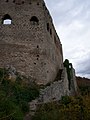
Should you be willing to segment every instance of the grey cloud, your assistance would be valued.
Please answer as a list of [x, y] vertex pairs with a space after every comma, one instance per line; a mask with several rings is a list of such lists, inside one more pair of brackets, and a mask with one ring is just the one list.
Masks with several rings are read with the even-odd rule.
[[63, 47], [64, 54], [64, 58], [68, 58], [73, 64], [76, 70], [76, 73], [83, 76], [87, 76], [90, 77], [90, 43], [90, 9], [90, 0], [44, 0], [47, 2], [48, 8], [49, 8], [54, 19], [54, 23], [56, 27], [58, 33], [61, 39], [61, 40]]
[[78, 60], [77, 63], [76, 68], [78, 76], [79, 75], [86, 76], [90, 78], [90, 51], [87, 55], [82, 57], [82, 59]]
[[86, 20], [87, 18], [87, 14], [89, 13], [90, 9], [90, 4], [89, 0], [53, 0], [55, 1], [49, 0], [49, 1], [47, 0], [46, 1], [50, 8], [50, 10], [52, 14], [56, 24], [57, 25], [61, 23], [62, 25], [63, 23], [65, 24], [69, 23], [68, 24], [73, 20], [75, 19], [79, 19]]

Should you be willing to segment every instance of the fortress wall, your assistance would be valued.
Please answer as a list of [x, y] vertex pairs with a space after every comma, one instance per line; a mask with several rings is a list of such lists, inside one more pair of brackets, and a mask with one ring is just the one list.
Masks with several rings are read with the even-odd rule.
[[75, 69], [73, 67], [72, 69], [71, 73], [72, 71], [71, 81], [71, 85], [70, 94], [73, 95], [77, 94], [78, 87], [77, 84], [76, 80]]
[[[0, 5], [0, 67], [7, 66], [5, 65], [10, 65], [14, 66], [17, 70], [24, 74], [28, 76], [32, 76], [35, 80], [36, 78], [36, 82], [40, 84], [45, 84], [50, 81], [52, 81], [54, 80], [59, 69], [62, 69], [63, 60], [62, 56], [62, 50], [60, 41], [57, 35], [56, 34], [55, 29], [51, 20], [50, 14], [47, 15], [47, 9], [45, 10], [44, 6], [44, 2], [39, 0], [36, 1], [36, 0], [31, 1], [31, 2], [28, 0], [23, 3], [17, 0], [16, 3], [13, 3], [12, 0], [9, 0], [9, 2], [5, 2], [4, 0], [1, 0]], [[12, 20], [12, 24], [10, 25], [3, 25], [2, 22], [4, 21], [2, 21], [5, 14], [11, 15], [10, 16]], [[37, 23], [35, 23], [34, 24], [29, 20], [33, 17], [31, 16], [35, 16], [37, 17], [39, 21], [37, 25]], [[52, 33], [49, 33], [51, 32], [47, 30], [47, 23], [49, 22]], [[55, 37], [56, 35], [56, 39]]]
[[52, 101], [56, 101], [60, 100], [62, 96], [69, 95], [70, 95], [70, 92], [68, 88], [68, 84], [67, 73], [65, 68], [63, 68], [62, 77], [61, 75], [61, 80], [55, 81], [48, 86], [44, 88], [46, 89], [42, 89], [40, 93], [40, 96], [38, 100], [41, 102], [47, 103], [48, 102]]

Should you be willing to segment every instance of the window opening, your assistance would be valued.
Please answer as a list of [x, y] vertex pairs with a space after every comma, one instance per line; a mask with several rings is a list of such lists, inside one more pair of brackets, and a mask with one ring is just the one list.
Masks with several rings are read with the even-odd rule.
[[39, 48], [38, 44], [37, 47], [38, 48]]
[[36, 4], [39, 5], [39, 3]]
[[22, 1], [22, 4], [24, 4], [24, 1]]
[[12, 21], [11, 17], [7, 14], [3, 17], [2, 22], [2, 24], [9, 25], [13, 22]]
[[52, 35], [52, 30], [50, 28], [50, 35]]
[[39, 55], [36, 56], [39, 57]]
[[37, 17], [36, 16], [32, 16], [34, 17], [31, 17], [30, 22], [34, 25], [38, 25], [39, 23], [39, 21]]
[[13, 0], [13, 3], [15, 3], [15, 0]]
[[44, 8], [45, 7], [45, 3], [43, 3]]
[[49, 32], [49, 23], [47, 23], [47, 29]]
[[3, 24], [8, 25], [6, 24], [10, 25], [11, 24], [11, 20], [9, 19], [7, 19], [3, 21]]
[[56, 36], [54, 36], [54, 41], [56, 45]]
[[7, 3], [9, 0], [6, 0]]

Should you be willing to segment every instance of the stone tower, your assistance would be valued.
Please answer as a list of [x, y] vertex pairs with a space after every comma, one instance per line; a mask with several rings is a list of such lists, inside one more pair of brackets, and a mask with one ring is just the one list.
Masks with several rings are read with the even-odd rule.
[[59, 38], [54, 27], [52, 19], [48, 10], [47, 9], [43, 0], [0, 0], [0, 67], [4, 67], [8, 65], [16, 68], [16, 70], [28, 76], [30, 76], [35, 79], [38, 84], [45, 84], [49, 82], [54, 80], [56, 76], [58, 71], [63, 68], [63, 61], [62, 46]]

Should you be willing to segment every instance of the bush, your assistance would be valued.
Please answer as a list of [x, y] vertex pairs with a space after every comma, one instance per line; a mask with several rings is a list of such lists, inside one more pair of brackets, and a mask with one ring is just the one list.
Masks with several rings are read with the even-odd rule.
[[4, 98], [0, 101], [0, 119], [11, 120], [22, 120], [23, 118], [23, 114], [20, 108], [18, 107], [20, 106], [18, 106], [7, 98], [6, 97]]
[[71, 97], [67, 96], [62, 96], [61, 101], [61, 103], [67, 106], [71, 101]]
[[[7, 73], [8, 72], [3, 69], [0, 69], [0, 81], [1, 79], [0, 88], [0, 119], [13, 120], [23, 120], [23, 116], [29, 111], [28, 101], [29, 102], [33, 100], [37, 97], [39, 96], [39, 89], [38, 87], [34, 82], [30, 84], [24, 84], [22, 79], [20, 77], [14, 82], [11, 81], [13, 80], [8, 80], [6, 77]], [[20, 81], [20, 82], [18, 81], [19, 79]]]
[[85, 95], [85, 98], [81, 96], [71, 97], [65, 96], [63, 97], [62, 98], [60, 102], [54, 102], [40, 105], [37, 110], [34, 117], [33, 116], [32, 120], [90, 120], [90, 100], [87, 96], [87, 99]]

